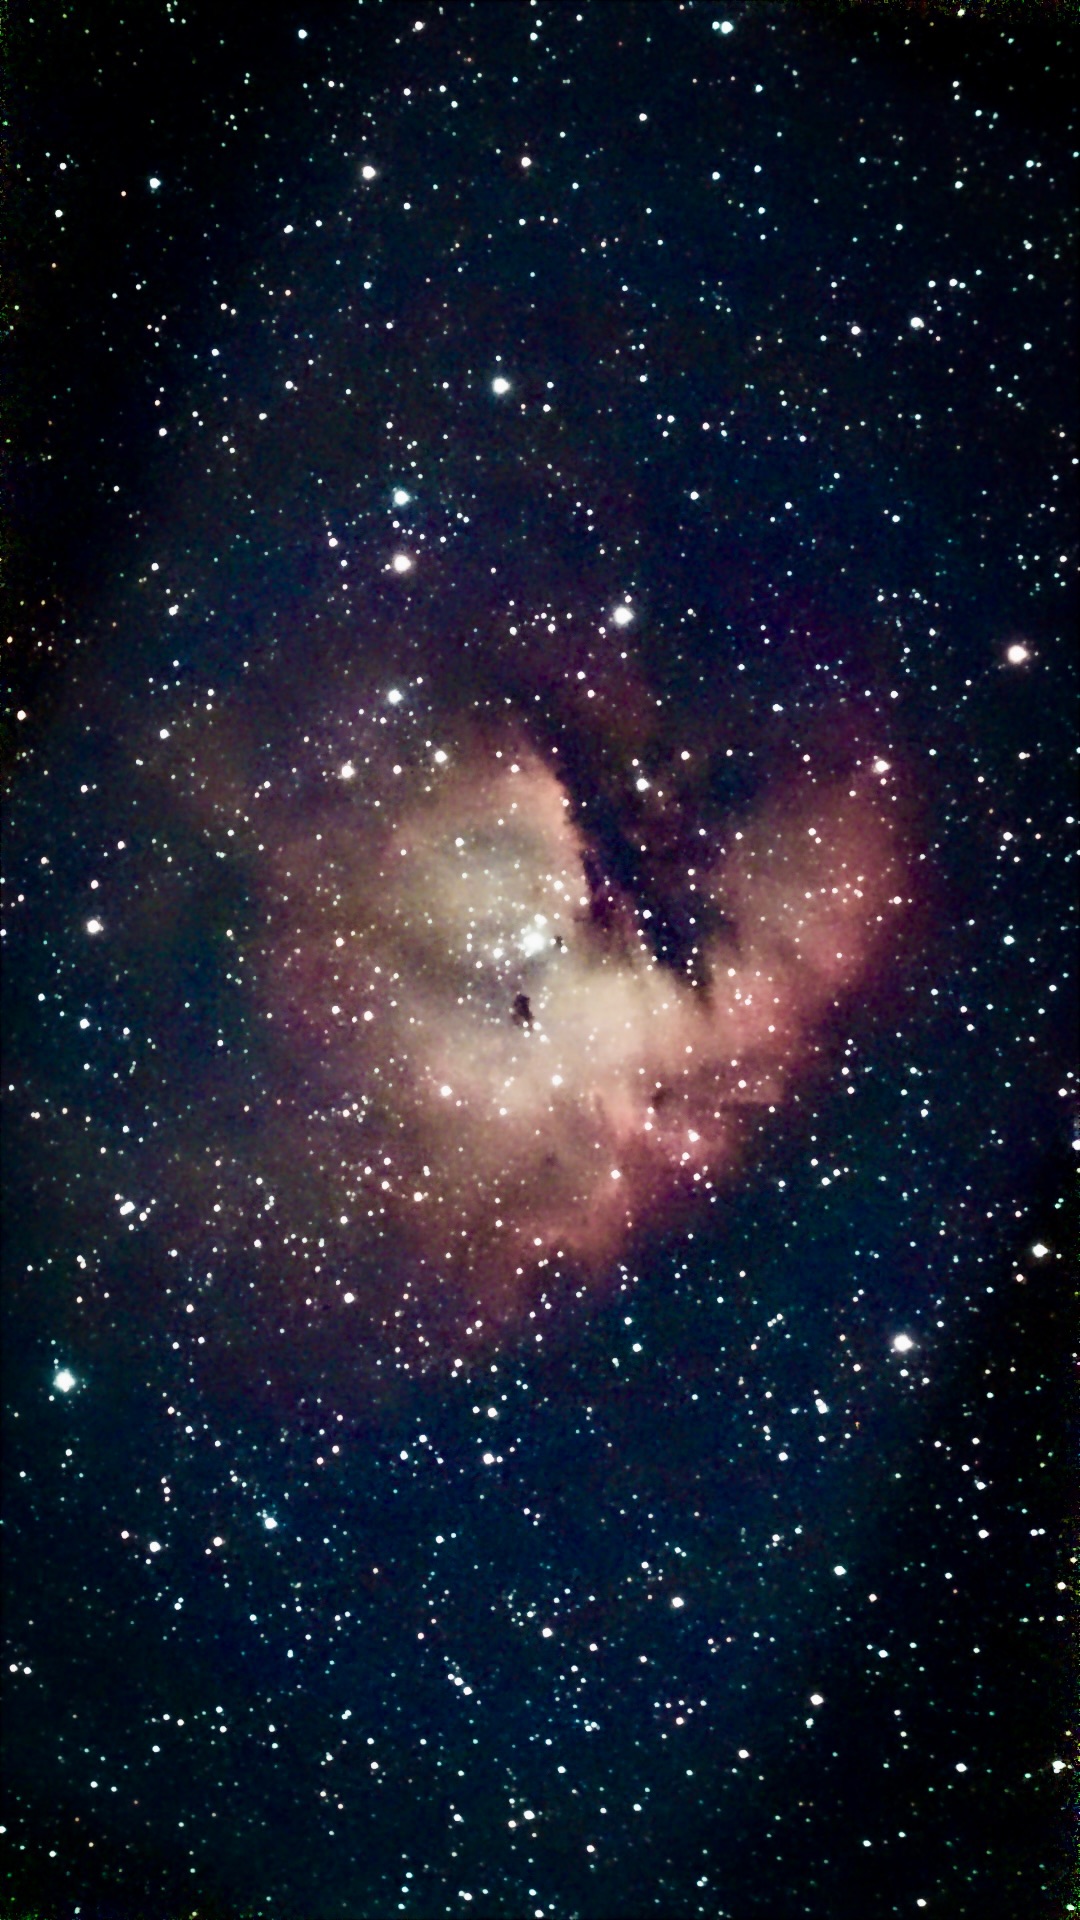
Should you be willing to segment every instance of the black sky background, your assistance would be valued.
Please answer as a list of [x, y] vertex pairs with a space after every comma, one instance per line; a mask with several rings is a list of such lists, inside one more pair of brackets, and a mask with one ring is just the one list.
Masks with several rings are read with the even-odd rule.
[[[1074, 1220], [1066, 1198], [1076, 1124], [1072, 745], [1075, 686], [1075, 23], [1065, 9], [603, 6], [555, 8], [84, 6], [7, 23], [10, 383], [3, 748], [6, 886], [23, 899], [5, 938], [5, 1653], [3, 1895], [10, 1915], [353, 1914], [1051, 1915], [1067, 1910], [1075, 1680], [1068, 1607], [1074, 1506]], [[329, 1496], [310, 1462], [335, 1400], [313, 1380], [285, 1406], [254, 1391], [265, 1335], [234, 1323], [209, 1364], [184, 1345], [158, 1234], [128, 1237], [108, 1208], [141, 1163], [123, 1132], [182, 1131], [200, 1098], [229, 1138], [246, 1088], [272, 1073], [221, 962], [221, 928], [252, 910], [253, 875], [135, 774], [132, 741], [210, 684], [238, 703], [275, 766], [370, 632], [459, 701], [542, 705], [585, 820], [614, 866], [628, 843], [615, 742], [577, 725], [556, 653], [491, 637], [507, 604], [603, 607], [631, 589], [645, 606], [641, 675], [663, 703], [662, 739], [692, 738], [705, 704], [727, 716], [702, 814], [710, 830], [753, 802], [838, 710], [860, 750], [883, 727], [911, 794], [920, 913], [886, 994], [838, 1014], [830, 1046], [858, 1061], [858, 1099], [825, 1075], [768, 1139], [717, 1217], [659, 1235], [632, 1260], [636, 1291], [566, 1322], [555, 1354], [499, 1360], [516, 1455], [496, 1486], [476, 1468], [478, 1388], [419, 1387], [347, 1413], [348, 1461]], [[355, 575], [385, 539], [386, 499], [415, 441], [435, 588], [419, 585], [407, 619], [375, 569], [345, 605], [325, 529], [347, 528]], [[158, 942], [89, 952], [80, 926], [103, 845], [134, 831], [149, 908], [175, 902]], [[759, 1439], [766, 1387], [790, 1407], [824, 1397], [858, 1425], [847, 1453], [800, 1439], [787, 1480]], [[121, 1085], [120, 1023], [158, 1035], [154, 1084]], [[928, 1385], [916, 1402], [887, 1347], [897, 1326], [916, 1330]], [[355, 1730], [337, 1817], [322, 1802], [326, 1752]], [[902, 328], [952, 276], [965, 290], [939, 298], [939, 347]], [[505, 365], [529, 414], [491, 406], [494, 367]], [[145, 581], [154, 554], [183, 604], [174, 621]], [[117, 1542], [170, 1530], [166, 1568]], [[863, 1387], [839, 1371], [837, 1328], [865, 1355]], [[226, 431], [242, 448], [233, 473], [202, 450]], [[567, 1673], [599, 1648], [584, 1709]], [[224, 1584], [204, 1545], [216, 1530], [231, 1540]], [[185, 1445], [162, 1408], [176, 1402], [201, 1438]], [[91, 1383], [66, 1398], [51, 1385], [61, 1364]], [[727, 422], [726, 444], [701, 451], [702, 420]], [[631, 1375], [624, 1307], [649, 1363]], [[370, 154], [381, 178], [363, 201], [355, 171]], [[677, 1733], [666, 1702], [706, 1701]], [[205, 1062], [223, 1032], [229, 1065], [211, 1082]], [[817, 1161], [854, 1170], [824, 1194]], [[154, 834], [169, 836], [173, 870], [154, 867]], [[536, 235], [554, 208], [566, 244]], [[445, 1677], [469, 1672], [471, 1710]]]

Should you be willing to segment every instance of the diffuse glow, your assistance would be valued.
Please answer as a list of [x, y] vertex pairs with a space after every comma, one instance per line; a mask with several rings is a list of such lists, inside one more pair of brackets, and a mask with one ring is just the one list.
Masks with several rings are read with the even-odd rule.
[[308, 1161], [333, 1190], [333, 1216], [343, 1215], [362, 1333], [384, 1327], [419, 1359], [468, 1326], [491, 1334], [524, 1324], [564, 1275], [600, 1286], [628, 1236], [667, 1197], [711, 1190], [737, 1170], [749, 1112], [778, 1105], [813, 1051], [815, 1024], [861, 978], [899, 901], [893, 843], [868, 783], [784, 793], [738, 836], [734, 856], [694, 878], [699, 897], [722, 901], [725, 930], [708, 944], [698, 984], [655, 959], [632, 903], [607, 886], [599, 913], [594, 865], [558, 775], [536, 751], [462, 740], [430, 781], [398, 781], [386, 806], [337, 783], [333, 803], [315, 816], [280, 817], [273, 936], [255, 956], [262, 992], [295, 1088], [280, 1137], [294, 1166]]

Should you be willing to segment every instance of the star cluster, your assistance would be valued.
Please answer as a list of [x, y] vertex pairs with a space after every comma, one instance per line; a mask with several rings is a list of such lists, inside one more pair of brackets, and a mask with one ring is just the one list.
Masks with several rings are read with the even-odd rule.
[[1076, 427], [1070, 330], [1076, 30], [1053, 9], [470, 5], [242, 16], [172, 0], [158, 12], [12, 24], [15, 451], [4, 709], [5, 1661], [2, 1893], [15, 1914], [310, 1916], [970, 1916], [1067, 1909], [1063, 1823], [1074, 1760], [1068, 1669], [1067, 1168], [1077, 1141], [1069, 698], [1075, 687]]

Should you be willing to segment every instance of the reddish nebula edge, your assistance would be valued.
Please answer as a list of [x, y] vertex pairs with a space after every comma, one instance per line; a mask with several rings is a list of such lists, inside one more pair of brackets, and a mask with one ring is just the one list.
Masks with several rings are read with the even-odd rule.
[[[664, 888], [680, 892], [684, 925], [701, 928], [687, 962], [659, 958], [643, 899], [605, 874], [555, 747], [512, 724], [442, 716], [409, 684], [339, 697], [332, 717], [293, 730], [288, 776], [262, 780], [242, 733], [225, 715], [192, 748], [185, 782], [174, 759], [168, 774], [175, 802], [178, 778], [248, 866], [255, 907], [236, 954], [266, 1049], [265, 1092], [238, 1169], [233, 1217], [216, 1225], [267, 1295], [268, 1315], [290, 1300], [297, 1326], [318, 1311], [339, 1350], [381, 1354], [406, 1371], [462, 1366], [505, 1339], [542, 1340], [568, 1296], [602, 1297], [634, 1236], [715, 1195], [744, 1168], [763, 1116], [780, 1112], [809, 1073], [820, 1073], [823, 1029], [897, 954], [909, 904], [894, 771], [881, 756], [850, 756], [846, 772], [788, 768], [761, 801], [667, 862]], [[626, 775], [641, 855], [680, 796], [655, 775]]]

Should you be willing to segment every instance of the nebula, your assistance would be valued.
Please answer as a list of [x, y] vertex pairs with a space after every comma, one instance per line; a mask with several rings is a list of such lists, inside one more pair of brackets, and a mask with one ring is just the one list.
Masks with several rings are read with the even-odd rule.
[[[678, 1207], [711, 1201], [743, 1164], [756, 1118], [779, 1109], [817, 1058], [821, 1025], [894, 946], [902, 923], [904, 863], [884, 763], [866, 760], [841, 775], [785, 774], [776, 791], [675, 868], [669, 849], [662, 889], [629, 886], [585, 825], [557, 750], [519, 725], [433, 717], [429, 701], [391, 687], [293, 740], [289, 777], [261, 781], [227, 729], [197, 747], [198, 787], [206, 817], [236, 821], [255, 906], [237, 950], [253, 1017], [267, 1037], [267, 1084], [256, 1147], [247, 1151], [231, 1233], [256, 1272], [274, 1266], [274, 1309], [295, 1283], [299, 1318], [320, 1307], [341, 1350], [390, 1353], [407, 1370], [461, 1365], [505, 1338], [539, 1339], [567, 1294], [602, 1295], [632, 1236]], [[658, 938], [660, 895], [687, 935], [675, 959]], [[625, 817], [646, 867], [648, 825], [628, 802]]]

